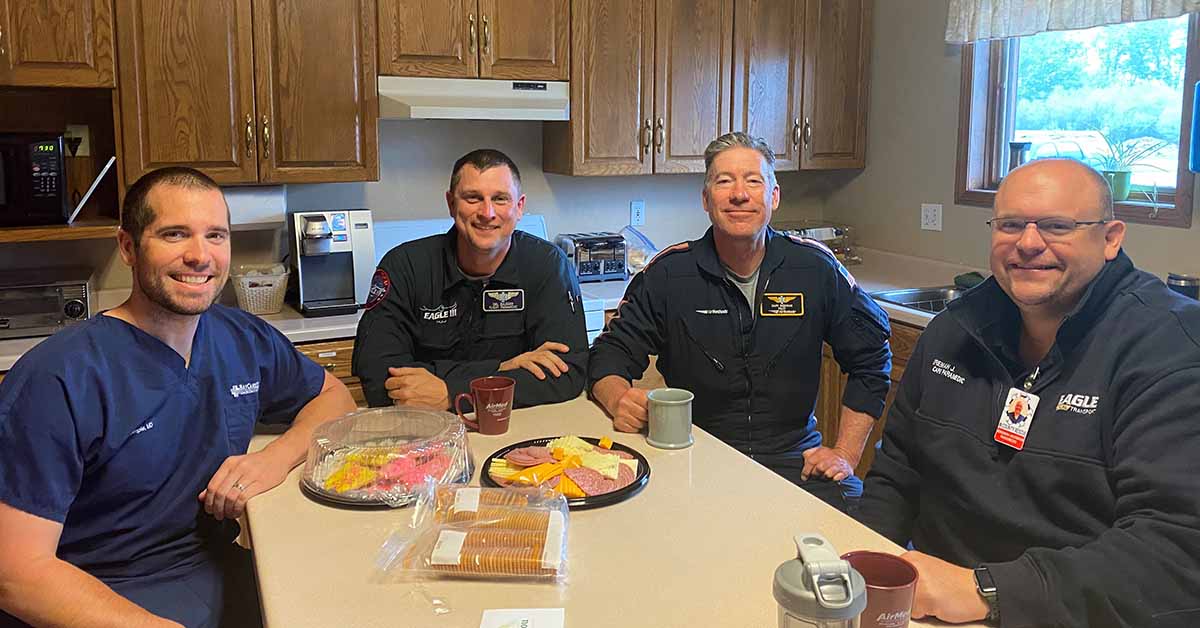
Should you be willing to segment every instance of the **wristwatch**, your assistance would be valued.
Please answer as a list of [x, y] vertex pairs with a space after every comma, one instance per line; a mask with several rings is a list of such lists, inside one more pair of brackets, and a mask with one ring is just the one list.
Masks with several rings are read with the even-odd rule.
[[993, 578], [989, 570], [986, 566], [979, 566], [974, 569], [974, 576], [978, 593], [988, 604], [988, 614], [985, 621], [996, 622], [999, 620], [999, 612], [997, 588]]

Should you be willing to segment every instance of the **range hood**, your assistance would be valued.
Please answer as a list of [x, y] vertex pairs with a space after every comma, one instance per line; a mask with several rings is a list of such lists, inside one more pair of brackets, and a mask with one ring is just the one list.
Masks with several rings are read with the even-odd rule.
[[481, 120], [539, 120], [564, 121], [569, 119], [569, 83], [558, 81], [524, 81], [473, 79], [452, 79], [380, 76], [378, 82], [380, 119], [458, 119]]

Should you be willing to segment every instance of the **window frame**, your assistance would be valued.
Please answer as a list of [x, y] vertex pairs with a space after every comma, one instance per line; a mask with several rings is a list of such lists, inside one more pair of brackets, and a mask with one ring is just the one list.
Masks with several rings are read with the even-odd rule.
[[[959, 127], [954, 200], [957, 204], [991, 207], [1001, 178], [1000, 170], [1007, 144], [999, 139], [1011, 136], [1012, 122], [1009, 115], [1015, 103], [1015, 90], [1010, 89], [1012, 72], [1016, 71], [1019, 42], [1015, 38], [975, 42], [963, 46], [959, 114]], [[1182, 228], [1191, 228], [1195, 174], [1188, 169], [1194, 89], [1200, 78], [1200, 13], [1189, 15], [1185, 65], [1177, 179], [1174, 194], [1161, 193], [1157, 208], [1148, 201], [1123, 201], [1114, 203], [1114, 217], [1125, 222]]]

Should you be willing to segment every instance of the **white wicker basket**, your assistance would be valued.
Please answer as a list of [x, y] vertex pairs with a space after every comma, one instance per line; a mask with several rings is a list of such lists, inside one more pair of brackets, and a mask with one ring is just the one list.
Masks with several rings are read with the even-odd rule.
[[256, 315], [279, 313], [282, 309], [290, 272], [285, 267], [282, 273], [276, 272], [280, 266], [275, 264], [265, 264], [261, 265], [241, 265], [230, 277], [234, 285], [238, 305], [241, 309]]

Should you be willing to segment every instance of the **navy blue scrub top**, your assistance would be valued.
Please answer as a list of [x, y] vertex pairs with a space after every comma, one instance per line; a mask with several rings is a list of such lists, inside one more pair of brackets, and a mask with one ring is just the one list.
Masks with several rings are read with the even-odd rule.
[[298, 352], [284, 336], [261, 319], [237, 309], [215, 305], [200, 317], [189, 365], [168, 345], [120, 319], [101, 315], [51, 336], [23, 356], [0, 384], [0, 501], [26, 512], [64, 524], [57, 556], [110, 583], [139, 578], [196, 565], [205, 559], [204, 546], [216, 524], [196, 498], [226, 457], [246, 453], [256, 420], [262, 415], [293, 415], [321, 391], [325, 371]]

